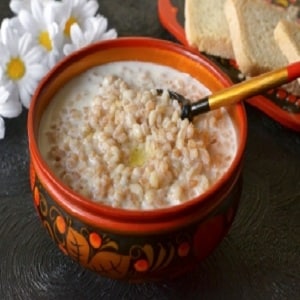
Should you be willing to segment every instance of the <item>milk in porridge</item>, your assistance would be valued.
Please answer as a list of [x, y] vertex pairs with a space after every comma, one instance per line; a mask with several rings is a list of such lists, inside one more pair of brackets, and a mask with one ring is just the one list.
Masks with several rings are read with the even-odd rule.
[[177, 101], [171, 100], [166, 90], [160, 97], [156, 92], [156, 88], [173, 90], [191, 99], [199, 99], [211, 93], [207, 88], [190, 76], [165, 66], [160, 66], [155, 64], [130, 61], [131, 62], [116, 62], [92, 68], [69, 82], [57, 93], [49, 105], [41, 120], [39, 136], [39, 147], [42, 155], [55, 175], [76, 192], [95, 202], [115, 207], [144, 210], [159, 208], [180, 204], [204, 192], [220, 178], [229, 167], [237, 150], [236, 134], [233, 123], [226, 109], [221, 109], [197, 116], [192, 122], [180, 119], [180, 107]]

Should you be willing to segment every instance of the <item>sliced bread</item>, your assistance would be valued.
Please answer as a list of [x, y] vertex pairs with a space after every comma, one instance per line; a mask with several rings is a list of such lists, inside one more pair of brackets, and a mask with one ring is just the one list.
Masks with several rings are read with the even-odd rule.
[[187, 40], [191, 46], [198, 48], [200, 52], [205, 52], [212, 55], [220, 56], [224, 58], [234, 58], [233, 50], [229, 31], [224, 12], [224, 4], [225, 0], [185, 0], [185, 31]]
[[[299, 24], [285, 20], [280, 20], [276, 27], [274, 31], [274, 37], [276, 42], [278, 46], [281, 50], [283, 54], [287, 59], [289, 63], [300, 61], [300, 24]], [[293, 86], [292, 93], [299, 95], [300, 93], [300, 77], [298, 80], [298, 84]]]
[[234, 51], [234, 55], [240, 70], [247, 76], [253, 76], [279, 68], [287, 64], [287, 60], [279, 48], [275, 40], [273, 32], [276, 26], [281, 19], [295, 19], [296, 16], [294, 10], [287, 11], [261, 0], [226, 0], [224, 7], [225, 14], [227, 21]]
[[[274, 31], [274, 37], [277, 44], [280, 49], [285, 57], [286, 57], [289, 63], [294, 63], [292, 62], [300, 61], [300, 24], [299, 24], [285, 20], [280, 20], [276, 27]], [[300, 82], [300, 78], [298, 81]]]

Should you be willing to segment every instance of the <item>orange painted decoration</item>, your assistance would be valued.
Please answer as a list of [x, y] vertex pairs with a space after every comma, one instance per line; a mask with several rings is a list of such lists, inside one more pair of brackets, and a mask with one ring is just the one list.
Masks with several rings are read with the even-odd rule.
[[37, 187], [35, 187], [33, 188], [34, 192], [34, 197], [35, 205], [38, 206], [40, 205], [40, 196], [39, 191]]
[[93, 232], [91, 233], [90, 233], [89, 237], [89, 241], [92, 247], [96, 249], [100, 248], [102, 244], [102, 239], [100, 235], [94, 232]]
[[137, 261], [134, 264], [135, 270], [139, 272], [145, 272], [149, 269], [149, 265], [148, 261], [144, 259], [141, 259]]
[[191, 246], [190, 245], [188, 242], [183, 242], [185, 243], [180, 244], [178, 248], [178, 254], [180, 257], [184, 257], [187, 256], [190, 251]]
[[64, 219], [62, 218], [64, 217], [58, 216], [57, 215], [56, 221], [56, 225], [59, 232], [59, 233], [64, 234], [66, 231], [66, 224]]

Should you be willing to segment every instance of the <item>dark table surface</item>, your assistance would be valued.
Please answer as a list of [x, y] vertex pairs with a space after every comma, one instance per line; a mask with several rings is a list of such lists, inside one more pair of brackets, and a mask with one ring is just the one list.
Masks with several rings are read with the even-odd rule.
[[[284, 128], [256, 109], [246, 105], [249, 123], [249, 131], [244, 170], [244, 187], [240, 207], [232, 228], [227, 236], [213, 254], [197, 267], [194, 272], [172, 281], [140, 284], [136, 285], [103, 278], [82, 268], [61, 253], [50, 239], [41, 224], [33, 207], [28, 178], [28, 157], [26, 123], [27, 113], [25, 109], [20, 117], [6, 121], [6, 137], [0, 143], [0, 299], [145, 299], [300, 299], [300, 134]], [[108, 18], [110, 25], [116, 28], [120, 36], [135, 35], [151, 36], [164, 39], [173, 39], [160, 25], [157, 15], [157, 5], [155, 0], [99, 0], [101, 13]], [[0, 1], [0, 18], [11, 16], [7, 1]]]

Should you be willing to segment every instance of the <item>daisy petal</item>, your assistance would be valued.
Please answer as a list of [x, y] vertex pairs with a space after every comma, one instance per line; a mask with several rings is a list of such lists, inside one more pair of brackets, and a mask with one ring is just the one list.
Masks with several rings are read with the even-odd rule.
[[35, 21], [32, 17], [30, 13], [28, 11], [22, 10], [19, 14], [19, 20], [22, 25], [26, 31], [28, 31], [32, 33], [35, 33], [36, 31], [37, 25]]
[[30, 66], [30, 74], [32, 78], [38, 81], [43, 77], [48, 70], [48, 68], [46, 66], [38, 64], [34, 64]]
[[[0, 86], [0, 105], [5, 103], [8, 99], [10, 94], [8, 90], [3, 86]], [[0, 113], [1, 115], [1, 111], [0, 109]]]
[[42, 49], [40, 47], [36, 46], [29, 50], [24, 56], [24, 58], [28, 64], [32, 64], [36, 63], [40, 61], [43, 55]]
[[77, 25], [79, 24], [73, 24], [71, 28], [71, 32], [70, 33], [72, 42], [75, 44], [80, 45], [82, 45], [83, 41], [83, 33], [79, 26]]
[[5, 135], [5, 125], [4, 121], [2, 117], [0, 117], [0, 139], [3, 139]]
[[0, 59], [0, 66], [4, 69], [6, 68], [6, 64], [10, 58], [10, 54], [6, 46], [0, 42], [0, 54], [1, 52]]
[[33, 16], [35, 20], [43, 20], [43, 5], [41, 1], [37, 0], [31, 0], [31, 6], [32, 16]]
[[17, 99], [13, 99], [13, 97], [15, 96], [11, 95], [11, 98], [3, 104], [0, 104], [0, 114], [2, 117], [9, 118], [13, 118], [19, 116], [22, 111], [22, 106], [19, 100]]
[[21, 85], [19, 88], [20, 98], [21, 101], [25, 108], [26, 107], [28, 109], [30, 105], [31, 99], [31, 95], [24, 86]]
[[29, 77], [26, 80], [26, 86], [28, 87], [27, 89], [30, 94], [33, 94], [38, 84], [38, 81], [33, 78]]
[[11, 0], [10, 4], [9, 5], [11, 10], [16, 14], [17, 14], [22, 10], [28, 10], [30, 7], [30, 0]]
[[33, 44], [31, 36], [29, 33], [25, 33], [20, 37], [18, 45], [19, 47], [19, 55], [23, 57], [26, 53], [32, 51], [28, 49], [31, 49], [33, 45]]
[[113, 39], [117, 37], [117, 31], [115, 29], [111, 29], [109, 30], [102, 35], [101, 39], [104, 40]]
[[52, 5], [52, 2], [48, 2], [47, 6], [45, 6], [43, 15], [46, 24], [56, 23], [57, 22], [56, 17], [56, 9], [58, 9], [54, 6], [56, 5]]
[[1, 101], [0, 106], [0, 115], [1, 117], [10, 118], [16, 117], [20, 114], [22, 110], [22, 106], [19, 100], [18, 90], [15, 87], [12, 83], [9, 83], [5, 85], [2, 85], [0, 89], [0, 93], [4, 92], [5, 91], [7, 92], [7, 96], [5, 97], [5, 101]]
[[60, 56], [57, 54], [53, 53], [49, 55], [47, 59], [47, 64], [49, 69], [53, 67], [54, 67], [55, 64], [60, 60]]
[[63, 52], [65, 56], [66, 54], [66, 56], [70, 54], [76, 50], [76, 47], [72, 44], [66, 44], [63, 48]]
[[14, 17], [10, 18], [10, 26], [15, 29], [13, 30], [16, 32], [20, 35], [22, 35], [24, 33], [24, 29], [21, 23], [20, 22], [19, 17], [17, 16]]
[[107, 19], [101, 16], [94, 18], [95, 22], [94, 20], [94, 25], [98, 30], [99, 31], [103, 32], [107, 29], [108, 23]]
[[[52, 4], [55, 11], [56, 16], [56, 20], [60, 25], [60, 23], [64, 24], [67, 20], [70, 15], [71, 15], [72, 9], [72, 4], [68, 2], [66, 4], [64, 0], [64, 2], [54, 2], [57, 3], [56, 5]], [[64, 25], [63, 26], [64, 28]]]
[[0, 30], [1, 36], [1, 40], [3, 43], [3, 44], [7, 45], [8, 41], [10, 38], [10, 31], [11, 33], [10, 26], [10, 22], [8, 18], [7, 18], [3, 19], [3, 20], [1, 24], [1, 32]]
[[96, 13], [99, 7], [98, 1], [90, 0], [82, 7], [82, 15], [85, 17], [90, 17], [95, 16]]

